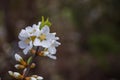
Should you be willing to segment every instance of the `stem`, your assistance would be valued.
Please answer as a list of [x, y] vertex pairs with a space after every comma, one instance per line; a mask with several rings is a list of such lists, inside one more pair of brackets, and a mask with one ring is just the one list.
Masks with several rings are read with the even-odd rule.
[[[38, 50], [39, 52], [39, 48], [38, 46], [35, 53], [32, 57], [32, 59], [26, 69], [27, 69], [23, 74], [24, 78], [27, 76], [30, 70], [30, 67], [33, 61], [37, 56]], [[23, 80], [24, 80], [24, 79], [23, 78]]]

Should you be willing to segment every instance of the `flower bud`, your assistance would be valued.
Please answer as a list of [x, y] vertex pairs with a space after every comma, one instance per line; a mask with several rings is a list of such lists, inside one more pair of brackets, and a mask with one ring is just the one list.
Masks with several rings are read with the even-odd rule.
[[30, 67], [31, 68], [35, 68], [36, 64], [34, 63], [32, 63]]
[[24, 65], [16, 64], [15, 67], [17, 69], [24, 69], [26, 67]]
[[38, 80], [36, 78], [32, 77], [31, 76], [30, 80]]
[[13, 74], [15, 78], [19, 78], [17, 77], [21, 76], [21, 74], [17, 72], [13, 72], [15, 73]]
[[13, 76], [14, 73], [12, 71], [8, 71], [9, 75], [12, 76]]
[[32, 77], [36, 78], [36, 80], [43, 80], [43, 77], [41, 76], [36, 75], [32, 75]]
[[30, 77], [26, 77], [25, 80], [30, 80]]
[[21, 62], [19, 61], [23, 60], [21, 56], [17, 54], [15, 54], [15, 57], [16, 61]]
[[39, 76], [38, 75], [37, 80], [43, 80], [43, 77]]
[[31, 48], [31, 53], [34, 54], [36, 53], [36, 50], [32, 49]]

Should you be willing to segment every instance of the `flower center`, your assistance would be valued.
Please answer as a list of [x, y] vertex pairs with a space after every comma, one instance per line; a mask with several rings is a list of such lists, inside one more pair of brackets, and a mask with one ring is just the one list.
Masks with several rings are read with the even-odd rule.
[[33, 42], [35, 40], [36, 36], [31, 36], [30, 38]]
[[24, 41], [26, 42], [24, 43], [29, 44], [30, 40], [29, 38]]
[[42, 41], [46, 39], [46, 35], [45, 34], [41, 34], [39, 38], [40, 38], [41, 42]]
[[27, 44], [29, 44], [30, 41], [34, 41], [36, 37], [37, 36], [31, 36], [31, 37], [26, 39], [25, 42]]

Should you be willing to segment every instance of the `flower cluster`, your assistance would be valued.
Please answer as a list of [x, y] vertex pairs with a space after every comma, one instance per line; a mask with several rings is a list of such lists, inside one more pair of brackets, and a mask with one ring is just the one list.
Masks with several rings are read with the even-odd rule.
[[57, 58], [53, 55], [56, 53], [56, 47], [57, 47], [61, 44], [56, 40], [59, 40], [59, 37], [55, 37], [56, 33], [50, 33], [50, 31], [49, 26], [45, 25], [44, 27], [40, 29], [40, 27], [42, 23], [40, 21], [37, 26], [36, 24], [32, 25], [32, 27], [29, 26], [24, 29], [22, 29], [18, 36], [20, 40], [19, 43], [18, 42], [20, 48], [25, 50], [23, 50], [23, 53], [26, 54], [30, 51], [32, 50], [33, 52], [33, 47], [37, 47], [39, 46], [43, 48], [43, 50], [38, 54], [41, 56], [47, 56], [51, 58], [55, 59]]
[[18, 72], [8, 71], [9, 75], [16, 79], [23, 80], [43, 80], [43, 77], [35, 75], [29, 76], [28, 75], [30, 69], [35, 68], [36, 64], [31, 61], [37, 56], [46, 56], [53, 59], [56, 59], [56, 55], [55, 57], [56, 51], [56, 47], [57, 47], [61, 44], [56, 40], [59, 40], [59, 37], [56, 37], [56, 33], [50, 33], [50, 29], [49, 28], [51, 24], [48, 20], [44, 21], [44, 17], [42, 17], [42, 21], [37, 24], [38, 25], [34, 24], [31, 26], [26, 27], [26, 28], [21, 30], [18, 37], [21, 40], [18, 43], [19, 47], [22, 49], [24, 54], [27, 55], [28, 53], [32, 53], [32, 57], [31, 55], [26, 61], [20, 56], [21, 55], [15, 54], [15, 58], [18, 63], [18, 64], [15, 65], [16, 70], [17, 69], [19, 69], [23, 70], [23, 73], [22, 74]]

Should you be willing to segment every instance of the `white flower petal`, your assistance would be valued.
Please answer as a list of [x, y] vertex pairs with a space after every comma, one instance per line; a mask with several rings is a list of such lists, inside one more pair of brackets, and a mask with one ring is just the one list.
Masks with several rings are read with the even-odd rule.
[[41, 30], [39, 29], [39, 25], [33, 24], [32, 28], [33, 26], [33, 29], [37, 30]]
[[57, 41], [56, 41], [51, 45], [57, 47], [60, 45], [61, 45], [61, 43]]
[[28, 32], [27, 32], [23, 29], [22, 29], [19, 35], [19, 36], [24, 37], [25, 37], [25, 38], [30, 36]]
[[21, 40], [25, 40], [26, 38], [27, 37], [23, 37], [19, 35], [18, 38]]
[[56, 54], [56, 48], [54, 47], [49, 47], [48, 50], [50, 53], [51, 54]]
[[44, 56], [46, 56], [50, 53], [47, 51], [46, 51], [44, 52]]
[[41, 31], [43, 33], [47, 34], [51, 31], [50, 30], [48, 26], [46, 26], [42, 28]]
[[43, 77], [39, 76], [38, 75], [37, 80], [43, 80]]
[[41, 46], [41, 43], [39, 39], [37, 38], [36, 38], [33, 43], [34, 46]]
[[32, 32], [32, 27], [29, 26], [25, 28], [26, 32]]
[[24, 54], [26, 55], [29, 51], [29, 49], [30, 51], [33, 46], [32, 44], [32, 40], [29, 45], [29, 46], [26, 47], [23, 51]]
[[55, 40], [55, 35], [54, 35], [50, 33], [46, 35], [46, 38], [50, 40]]
[[41, 46], [46, 48], [50, 47], [51, 44], [50, 41], [44, 40], [46, 41], [42, 41], [41, 43]]
[[23, 52], [25, 55], [29, 52], [30, 48], [28, 47], [24, 49]]
[[56, 32], [52, 33], [50, 34], [56, 35]]
[[49, 58], [56, 60], [57, 59], [56, 56], [50, 55], [51, 54], [47, 55]]
[[34, 36], [39, 37], [41, 33], [38, 29], [34, 34]]
[[23, 41], [19, 41], [18, 44], [21, 49], [25, 48], [29, 45], [27, 44]]

